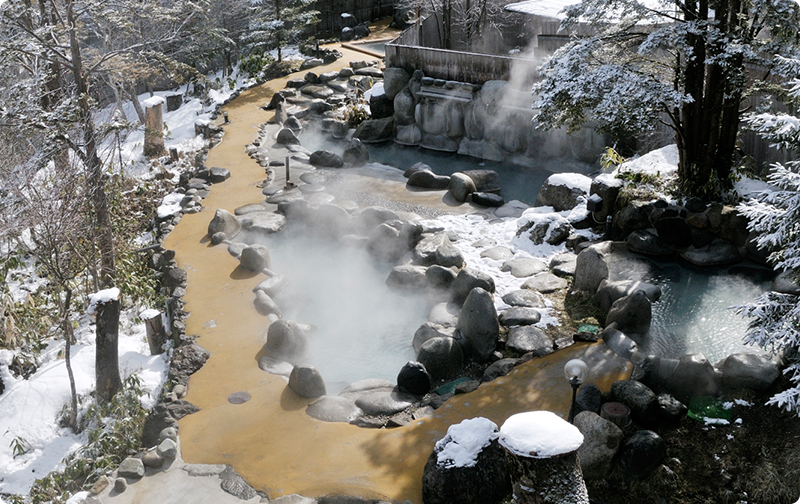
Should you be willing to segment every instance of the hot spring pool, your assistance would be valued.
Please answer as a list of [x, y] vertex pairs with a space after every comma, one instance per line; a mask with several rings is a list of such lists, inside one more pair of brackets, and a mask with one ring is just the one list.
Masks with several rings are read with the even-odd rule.
[[703, 353], [712, 364], [733, 353], [743, 352], [752, 353], [761, 351], [756, 347], [745, 345], [743, 341], [749, 320], [735, 314], [730, 307], [750, 302], [770, 288], [771, 282], [750, 276], [737, 275], [728, 270], [704, 271], [682, 268], [674, 263], [663, 268], [664, 274], [653, 280], [662, 287], [662, 296], [653, 306], [653, 318], [650, 332], [638, 347], [645, 353], [671, 358], [677, 358], [688, 353]]

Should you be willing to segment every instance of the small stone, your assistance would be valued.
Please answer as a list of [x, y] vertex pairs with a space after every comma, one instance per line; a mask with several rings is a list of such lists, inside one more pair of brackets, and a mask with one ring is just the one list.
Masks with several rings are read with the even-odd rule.
[[122, 493], [126, 490], [128, 485], [126, 480], [124, 477], [120, 477], [115, 480], [114, 485], [114, 491], [117, 493]]
[[118, 469], [118, 475], [123, 478], [139, 479], [143, 476], [145, 471], [143, 463], [141, 459], [129, 457], [122, 461]]
[[175, 427], [165, 427], [159, 434], [159, 442], [163, 442], [164, 440], [169, 439], [175, 442], [177, 441], [177, 431]]
[[111, 483], [110, 479], [106, 475], [101, 475], [92, 487], [89, 494], [97, 495], [104, 491]]
[[176, 442], [171, 439], [167, 438], [162, 441], [158, 446], [156, 450], [159, 456], [168, 459], [175, 459], [177, 456], [177, 446]]
[[145, 467], [156, 468], [160, 467], [164, 464], [164, 460], [155, 450], [151, 450], [144, 453], [142, 457], [142, 461]]

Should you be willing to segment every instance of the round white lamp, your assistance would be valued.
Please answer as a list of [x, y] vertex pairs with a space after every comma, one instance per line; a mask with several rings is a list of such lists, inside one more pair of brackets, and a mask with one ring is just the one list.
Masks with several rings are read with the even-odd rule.
[[565, 376], [569, 382], [572, 388], [572, 400], [568, 420], [571, 424], [573, 422], [575, 414], [576, 393], [581, 384], [585, 382], [589, 375], [589, 367], [583, 360], [577, 359], [571, 359], [565, 364], [564, 369]]

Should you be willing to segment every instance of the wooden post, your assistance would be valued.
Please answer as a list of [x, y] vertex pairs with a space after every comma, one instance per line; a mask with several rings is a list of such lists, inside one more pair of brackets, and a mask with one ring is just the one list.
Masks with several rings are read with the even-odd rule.
[[120, 304], [118, 298], [96, 304], [96, 349], [95, 362], [96, 390], [98, 398], [104, 401], [109, 401], [122, 388], [118, 362], [118, 333]]
[[166, 151], [164, 146], [162, 105], [164, 101], [163, 97], [154, 96], [142, 102], [146, 108], [145, 119], [144, 155], [149, 158], [158, 157], [165, 155]]
[[583, 442], [583, 436], [578, 429], [553, 413], [545, 411], [536, 411], [513, 415], [501, 426], [499, 442], [506, 450], [509, 463], [509, 469], [516, 502], [524, 504], [589, 504], [589, 498], [578, 460], [577, 451]]
[[166, 341], [167, 337], [161, 313], [157, 310], [147, 310], [140, 315], [145, 325], [147, 339], [151, 355], [156, 355], [164, 352], [163, 346]]

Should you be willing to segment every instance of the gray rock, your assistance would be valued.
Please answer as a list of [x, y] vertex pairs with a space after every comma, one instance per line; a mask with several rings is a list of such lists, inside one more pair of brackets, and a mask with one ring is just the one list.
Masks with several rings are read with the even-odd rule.
[[627, 237], [626, 242], [630, 251], [653, 257], [666, 257], [673, 256], [676, 251], [670, 247], [657, 235], [646, 229], [632, 231]]
[[174, 427], [167, 427], [162, 430], [159, 434], [159, 442], [163, 441], [166, 439], [170, 439], [173, 441], [177, 441], [177, 429]]
[[471, 195], [471, 199], [473, 203], [479, 205], [492, 208], [497, 208], [502, 207], [505, 203], [505, 201], [501, 195], [485, 192], [473, 192]]
[[612, 383], [611, 394], [612, 401], [621, 402], [630, 408], [632, 420], [642, 426], [652, 426], [658, 421], [657, 414], [658, 402], [655, 394], [651, 389], [639, 381], [633, 380], [620, 380]]
[[450, 176], [449, 185], [449, 191], [457, 202], [465, 202], [470, 194], [476, 191], [475, 183], [470, 177], [460, 172], [457, 172]]
[[416, 103], [409, 89], [404, 89], [394, 97], [394, 119], [398, 126], [406, 126], [415, 124], [415, 109]]
[[623, 442], [620, 448], [618, 463], [624, 479], [628, 481], [645, 479], [657, 468], [662, 464], [666, 457], [666, 446], [662, 438], [652, 431], [648, 430], [641, 430], [636, 432]]
[[219, 476], [222, 480], [220, 486], [226, 492], [243, 500], [249, 500], [254, 498], [258, 495], [256, 491], [245, 482], [243, 478], [229, 467]]
[[304, 332], [299, 325], [294, 322], [282, 319], [274, 322], [270, 325], [267, 331], [267, 341], [263, 348], [262, 352], [274, 358], [284, 360], [295, 364], [305, 357], [307, 349], [307, 340]]
[[496, 361], [489, 365], [485, 370], [480, 381], [483, 383], [489, 382], [501, 376], [505, 376], [512, 371], [519, 361], [519, 359], [511, 358], [504, 358]]
[[252, 212], [241, 218], [242, 228], [249, 232], [266, 235], [273, 234], [281, 230], [285, 227], [287, 220], [285, 216], [280, 214], [269, 212]]
[[254, 287], [253, 292], [262, 291], [270, 297], [272, 298], [279, 294], [289, 283], [285, 277], [281, 275], [275, 275], [262, 281]]
[[166, 459], [174, 460], [177, 456], [177, 441], [170, 438], [168, 438], [161, 441], [157, 447], [157, 451], [158, 455]]
[[287, 128], [282, 128], [278, 133], [276, 138], [276, 142], [280, 144], [287, 145], [299, 145], [300, 143], [296, 135], [291, 129]]
[[425, 342], [436, 337], [445, 337], [452, 338], [455, 328], [453, 327], [446, 327], [440, 324], [430, 322], [426, 322], [419, 327], [415, 333], [412, 341], [412, 345], [416, 353], [418, 353]]
[[349, 165], [354, 166], [362, 166], [369, 161], [369, 151], [358, 138], [350, 140], [343, 153], [342, 160]]
[[383, 74], [384, 80], [384, 88], [386, 96], [390, 99], [394, 99], [397, 95], [405, 86], [411, 78], [410, 74], [402, 68], [389, 67], [385, 69]]
[[409, 186], [435, 190], [448, 189], [450, 182], [450, 176], [438, 175], [429, 170], [417, 170], [410, 174], [407, 184]]
[[467, 267], [460, 270], [453, 284], [452, 293], [452, 299], [454, 303], [461, 305], [474, 288], [479, 287], [491, 293], [495, 293], [495, 283], [493, 278], [487, 274], [481, 271]]
[[534, 357], [540, 357], [554, 352], [554, 342], [542, 329], [532, 326], [519, 326], [510, 328], [507, 339], [506, 347], [522, 354], [528, 353], [532, 353]]
[[424, 342], [419, 349], [416, 360], [423, 364], [434, 382], [451, 380], [458, 376], [464, 364], [464, 355], [461, 347], [453, 338], [441, 337], [434, 337]]
[[306, 408], [306, 413], [316, 419], [328, 422], [341, 422], [350, 423], [363, 414], [362, 410], [356, 406], [354, 400], [339, 396], [323, 396]]
[[497, 314], [491, 294], [478, 286], [472, 290], [467, 297], [459, 314], [457, 326], [457, 330], [461, 333], [468, 343], [473, 357], [479, 361], [486, 361], [490, 360], [495, 350], [499, 331], [499, 324]]
[[615, 301], [612, 305], [606, 318], [606, 325], [617, 323], [617, 329], [626, 334], [635, 334], [646, 335], [649, 331], [652, 319], [652, 304], [644, 290], [636, 290], [631, 294]]
[[602, 394], [599, 388], [591, 382], [580, 387], [576, 395], [576, 414], [584, 411], [588, 411], [596, 414], [600, 414], [600, 410], [602, 403]]
[[127, 490], [128, 486], [127, 480], [123, 477], [118, 477], [114, 482], [114, 491], [119, 494], [124, 492]]
[[569, 282], [565, 279], [548, 272], [535, 275], [524, 282], [521, 287], [523, 289], [533, 290], [543, 294], [547, 294], [568, 288]]
[[447, 268], [451, 267], [462, 268], [464, 265], [464, 259], [462, 254], [457, 248], [450, 244], [449, 240], [436, 248], [434, 256], [435, 264]]
[[165, 460], [154, 450], [148, 450], [143, 454], [141, 459], [144, 466], [152, 468], [157, 468], [162, 466]]
[[273, 301], [271, 297], [261, 290], [257, 290], [255, 294], [254, 306], [259, 314], [266, 316], [273, 314], [280, 318], [281, 316], [281, 311], [277, 304]]
[[423, 147], [427, 149], [443, 152], [457, 152], [459, 147], [459, 142], [448, 136], [443, 134], [426, 134], [424, 128], [421, 128], [422, 132], [422, 136], [420, 144]]
[[613, 281], [603, 280], [600, 285], [593, 299], [604, 313], [608, 313], [614, 303], [620, 299], [630, 295], [639, 290], [643, 291], [651, 303], [658, 301], [661, 295], [661, 288], [657, 285], [645, 282], [630, 280]]
[[370, 378], [351, 383], [340, 392], [339, 396], [350, 398], [356, 398], [364, 393], [387, 389], [391, 391], [394, 387], [393, 383], [384, 379], [380, 379]]
[[339, 155], [327, 150], [319, 150], [312, 153], [309, 157], [309, 163], [315, 166], [327, 168], [339, 168], [343, 166], [343, 160]]
[[401, 145], [412, 146], [416, 146], [420, 145], [422, 137], [422, 132], [416, 124], [409, 124], [407, 125], [397, 125], [395, 133], [394, 142]]
[[610, 174], [600, 174], [592, 180], [590, 188], [590, 195], [597, 194], [601, 196], [602, 200], [599, 208], [593, 212], [596, 220], [600, 222], [604, 222], [608, 215], [612, 215], [614, 212], [616, 200], [619, 193], [625, 183], [622, 179], [617, 178]]
[[625, 243], [607, 241], [589, 246], [578, 254], [574, 282], [575, 288], [594, 295], [603, 279], [611, 281], [626, 280], [638, 280], [655, 276], [657, 268], [648, 260], [635, 255], [629, 252]]
[[[270, 500], [270, 504], [317, 504], [316, 500], [311, 498], [302, 496], [298, 494], [292, 494], [283, 496]], [[346, 67], [341, 70], [350, 69]]]
[[739, 262], [743, 259], [735, 245], [718, 239], [701, 248], [691, 248], [680, 254], [681, 257], [688, 262], [697, 266], [707, 267], [728, 265]]
[[499, 175], [496, 171], [483, 169], [482, 169], [464, 171], [463, 173], [472, 179], [478, 192], [493, 193], [497, 193], [501, 191], [502, 187]]
[[386, 391], [379, 391], [369, 392], [361, 396], [355, 401], [356, 405], [366, 414], [375, 416], [388, 415], [392, 415], [404, 410], [410, 406], [415, 402], [416, 398], [412, 395], [396, 391]]
[[777, 275], [777, 277], [772, 281], [771, 290], [780, 293], [796, 295], [800, 295], [800, 284], [792, 276], [792, 271], [784, 271]]
[[[542, 186], [536, 198], [536, 206], [552, 206], [557, 212], [573, 209], [578, 203], [578, 198], [588, 196], [585, 190], [578, 187], [571, 187], [562, 183], [563, 177], [559, 174], [549, 176]], [[583, 180], [588, 189], [591, 184], [591, 178], [576, 174], [571, 174], [573, 178]]]
[[241, 268], [249, 271], [258, 272], [262, 271], [265, 268], [270, 268], [271, 266], [270, 258], [268, 250], [266, 246], [258, 244], [254, 245], [249, 245], [243, 249], [239, 258]]
[[541, 314], [536, 309], [527, 307], [513, 307], [502, 311], [499, 315], [499, 320], [501, 324], [507, 327], [533, 325], [539, 322], [541, 318]]
[[333, 89], [327, 86], [318, 84], [309, 84], [300, 88], [301, 93], [316, 99], [321, 99], [323, 100], [332, 96], [334, 93]]
[[239, 221], [236, 216], [223, 209], [217, 209], [213, 218], [208, 226], [208, 234], [210, 237], [220, 232], [225, 234], [228, 239], [233, 238], [238, 233], [241, 228]]
[[367, 144], [384, 142], [392, 139], [394, 122], [392, 117], [382, 119], [368, 120], [361, 123], [357, 128], [353, 136], [358, 139]]
[[547, 270], [548, 268], [546, 264], [539, 259], [526, 257], [509, 259], [501, 266], [501, 271], [506, 272], [510, 272], [515, 278], [525, 278]]
[[429, 322], [442, 325], [448, 327], [455, 327], [457, 320], [460, 306], [454, 303], [443, 302], [434, 305], [429, 313], [428, 318]]
[[371, 95], [369, 101], [370, 111], [373, 119], [378, 119], [392, 117], [394, 112], [393, 107], [393, 98], [389, 98], [385, 93], [378, 95]]
[[[310, 58], [305, 60], [301, 63], [300, 70], [304, 70], [322, 65], [325, 62], [321, 59], [317, 58]], [[307, 72], [305, 80], [308, 82], [317, 81], [317, 76], [312, 72]]]
[[426, 234], [418, 241], [413, 250], [414, 262], [421, 265], [433, 265], [436, 261], [436, 252], [438, 248], [446, 244], [451, 244], [448, 235], [444, 232], [438, 232], [434, 234]]
[[419, 362], [413, 361], [408, 361], [401, 369], [397, 378], [397, 386], [400, 391], [419, 396], [423, 396], [429, 392], [431, 387], [431, 378], [424, 365]]
[[324, 380], [316, 368], [310, 365], [302, 364], [294, 366], [289, 378], [288, 387], [299, 396], [305, 398], [316, 398], [325, 395], [326, 391]]
[[560, 277], [574, 277], [576, 268], [577, 255], [570, 253], [563, 253], [565, 254], [560, 254], [552, 258], [548, 266], [549, 266], [551, 272]]
[[616, 240], [625, 239], [628, 235], [634, 231], [651, 227], [649, 217], [653, 209], [653, 203], [635, 200], [625, 206], [613, 214], [612, 227], [612, 238]]
[[584, 477], [589, 480], [606, 478], [610, 473], [613, 466], [614, 459], [624, 435], [621, 429], [613, 423], [601, 417], [596, 413], [589, 411], [584, 411], [575, 415], [574, 424], [584, 436], [584, 442], [578, 450], [578, 457]]
[[224, 472], [227, 468], [227, 466], [223, 464], [185, 464], [184, 469], [190, 477], [201, 477], [218, 476]]
[[746, 388], [760, 391], [769, 389], [773, 385], [780, 375], [779, 367], [772, 361], [760, 355], [749, 353], [737, 353], [729, 356], [725, 359], [720, 367], [722, 372], [722, 384], [726, 387], [732, 389]]
[[270, 207], [264, 203], [251, 203], [253, 204], [248, 204], [238, 207], [234, 210], [234, 214], [239, 217], [247, 215], [247, 214], [263, 212], [270, 212]]
[[293, 116], [289, 116], [283, 123], [284, 127], [290, 129], [294, 132], [298, 132], [302, 130], [302, 126], [297, 117]]
[[485, 258], [489, 258], [495, 260], [500, 260], [505, 261], [513, 258], [513, 252], [509, 248], [502, 246], [496, 246], [485, 250], [481, 252], [480, 257]]
[[386, 281], [386, 285], [393, 288], [409, 291], [418, 291], [426, 289], [428, 284], [425, 267], [409, 264], [394, 267], [390, 273]]
[[138, 479], [144, 476], [145, 468], [142, 460], [138, 458], [128, 457], [122, 461], [118, 469], [118, 473], [119, 477], [123, 478]]
[[513, 306], [520, 306], [532, 308], [545, 308], [545, 303], [543, 297], [537, 292], [527, 289], [521, 289], [519, 290], [510, 292], [502, 297], [502, 300], [507, 304]]
[[426, 269], [425, 273], [428, 283], [431, 287], [443, 289], [449, 289], [454, 282], [457, 275], [455, 271], [451, 268], [442, 266], [438, 264], [434, 264]]

